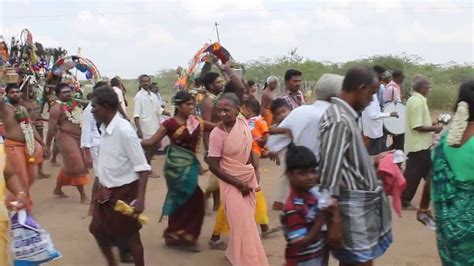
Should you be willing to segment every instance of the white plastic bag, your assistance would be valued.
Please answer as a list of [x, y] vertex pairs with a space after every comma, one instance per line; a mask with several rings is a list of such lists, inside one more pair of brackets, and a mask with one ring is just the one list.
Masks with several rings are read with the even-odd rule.
[[11, 247], [15, 266], [39, 265], [46, 262], [57, 259], [61, 257], [60, 253], [54, 249], [53, 244], [48, 233], [39, 226], [36, 221], [23, 210], [13, 213], [11, 220], [12, 223], [11, 228]]

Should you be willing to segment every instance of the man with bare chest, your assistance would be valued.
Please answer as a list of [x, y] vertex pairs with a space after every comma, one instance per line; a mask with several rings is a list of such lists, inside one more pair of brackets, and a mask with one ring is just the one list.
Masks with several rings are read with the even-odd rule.
[[[224, 87], [224, 82], [218, 73], [212, 72], [208, 72], [203, 79], [203, 84], [205, 87], [207, 92], [200, 105], [201, 115], [203, 120], [214, 123], [219, 121], [217, 114], [217, 109], [214, 107], [218, 99], [218, 96], [222, 91]], [[205, 192], [205, 196], [206, 200], [213, 196], [214, 202], [213, 210], [214, 208], [215, 212], [218, 208], [220, 203], [219, 196], [219, 188], [218, 184], [217, 177], [210, 172], [207, 186]], [[203, 132], [203, 140], [205, 151], [204, 157], [206, 160], [207, 155], [209, 140], [209, 132]]]
[[68, 84], [60, 83], [55, 88], [55, 92], [58, 99], [58, 103], [52, 106], [50, 110], [50, 114], [47, 138], [47, 149], [49, 154], [51, 150], [51, 146], [53, 138], [57, 138], [60, 152], [63, 159], [63, 167], [58, 174], [56, 187], [53, 194], [59, 197], [68, 197], [62, 190], [62, 186], [76, 186], [79, 192], [81, 199], [81, 203], [85, 204], [89, 204], [89, 200], [84, 190], [84, 185], [88, 184], [89, 180], [88, 172], [80, 146], [82, 115], [82, 109], [80, 103], [72, 99], [72, 91]]
[[[32, 201], [30, 195], [30, 189], [35, 180], [37, 164], [43, 162], [43, 157], [47, 157], [47, 151], [43, 153], [43, 141], [32, 125], [31, 119], [25, 107], [21, 104], [22, 100], [22, 94], [19, 88], [16, 84], [9, 84], [6, 89], [6, 93], [8, 102], [0, 101], [0, 114], [4, 127], [5, 146], [8, 158], [13, 162], [13, 172], [20, 177], [21, 182], [26, 191], [28, 198], [28, 202], [26, 202], [26, 207], [28, 211], [32, 211]], [[11, 199], [7, 197], [7, 202]]]
[[266, 81], [263, 90], [261, 100], [261, 114], [265, 120], [268, 126], [270, 126], [273, 124], [272, 113], [270, 109], [271, 102], [275, 99], [274, 93], [275, 91], [278, 87], [278, 81], [277, 77], [273, 76], [269, 76]]

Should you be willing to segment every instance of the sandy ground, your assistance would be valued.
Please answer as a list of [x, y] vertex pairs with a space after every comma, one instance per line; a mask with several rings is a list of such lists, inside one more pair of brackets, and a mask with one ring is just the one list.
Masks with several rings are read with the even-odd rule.
[[[34, 215], [42, 226], [50, 233], [56, 248], [62, 253], [63, 258], [47, 265], [105, 265], [105, 262], [92, 236], [88, 231], [90, 219], [87, 214], [88, 206], [79, 204], [79, 196], [74, 187], [67, 187], [63, 189], [70, 197], [66, 199], [53, 198], [52, 192], [55, 182], [55, 176], [60, 168], [51, 168], [47, 162], [46, 171], [53, 174], [50, 179], [37, 181], [32, 190], [34, 202]], [[199, 244], [204, 250], [200, 253], [189, 253], [166, 248], [161, 237], [167, 222], [158, 223], [158, 219], [166, 191], [166, 184], [163, 178], [149, 180], [146, 202], [146, 214], [151, 222], [143, 227], [141, 234], [145, 250], [146, 265], [229, 265], [224, 256], [223, 251], [208, 250], [207, 241], [211, 235], [215, 214], [206, 215]], [[376, 265], [440, 265], [437, 252], [434, 232], [425, 228], [415, 220], [415, 211], [403, 211], [403, 218], [394, 217], [394, 242], [384, 257], [376, 261]], [[278, 167], [264, 159], [262, 169], [262, 186], [266, 194], [267, 203], [270, 209], [276, 187], [276, 183], [279, 175]], [[263, 241], [270, 265], [283, 265], [285, 240], [280, 232], [270, 238]], [[157, 155], [153, 161], [153, 167], [156, 171], [161, 173], [163, 157]], [[269, 210], [272, 225], [279, 225], [277, 212]], [[202, 189], [206, 183], [207, 176], [201, 176], [200, 182]], [[334, 260], [331, 260], [331, 265], [336, 265]], [[91, 191], [89, 186], [86, 191]]]

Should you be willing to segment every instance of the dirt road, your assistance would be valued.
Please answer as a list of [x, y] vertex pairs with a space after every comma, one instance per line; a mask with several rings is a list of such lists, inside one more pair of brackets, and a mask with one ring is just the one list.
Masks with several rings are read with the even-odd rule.
[[[92, 236], [88, 231], [90, 219], [87, 215], [88, 206], [79, 204], [79, 197], [75, 188], [69, 187], [63, 189], [70, 197], [66, 199], [53, 198], [52, 193], [58, 168], [51, 168], [46, 162], [46, 170], [54, 175], [48, 180], [38, 180], [34, 185], [32, 192], [34, 203], [34, 214], [39, 222], [51, 235], [56, 248], [62, 253], [63, 258], [48, 265], [73, 265], [77, 266], [96, 265], [106, 265]], [[199, 265], [229, 265], [224, 257], [224, 252], [220, 251], [209, 250], [207, 244], [214, 222], [214, 214], [206, 216], [200, 240], [201, 247], [205, 250], [200, 253], [188, 253], [166, 248], [161, 236], [167, 222], [158, 223], [158, 219], [166, 192], [166, 184], [163, 178], [149, 180], [147, 195], [146, 214], [151, 222], [142, 229], [141, 234], [145, 249], [145, 254], [147, 265], [180, 265], [184, 266]], [[384, 257], [376, 261], [376, 265], [405, 265], [409, 266], [422, 265], [440, 265], [436, 249], [435, 234], [415, 221], [415, 211], [403, 211], [403, 218], [393, 216], [394, 226], [394, 242]], [[284, 259], [284, 247], [285, 241], [280, 232], [272, 237], [263, 241], [270, 265], [283, 265]], [[269, 171], [262, 171], [262, 186], [266, 194], [267, 203], [270, 209], [278, 177], [278, 168], [268, 161], [264, 159], [262, 170], [267, 169]], [[156, 156], [152, 166], [157, 172], [161, 172], [163, 156]], [[272, 225], [279, 225], [277, 212], [269, 210]], [[203, 176], [200, 180], [203, 189], [207, 177]], [[336, 265], [334, 260], [331, 260], [331, 265]], [[91, 191], [89, 186], [86, 191]]]

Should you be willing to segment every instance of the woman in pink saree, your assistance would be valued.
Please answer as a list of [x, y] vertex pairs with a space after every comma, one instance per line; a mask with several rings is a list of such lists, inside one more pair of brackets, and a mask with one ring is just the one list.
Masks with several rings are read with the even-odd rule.
[[226, 252], [226, 257], [234, 266], [253, 266], [268, 265], [268, 263], [254, 218], [256, 201], [255, 191], [257, 184], [254, 168], [250, 163], [250, 157], [252, 142], [252, 136], [245, 119], [239, 116], [239, 100], [233, 93], [225, 93], [218, 101], [216, 105], [219, 117], [222, 123], [211, 132], [208, 155], [209, 168], [219, 179], [219, 186], [221, 194], [221, 200], [224, 205], [226, 215], [230, 229], [229, 243]]

